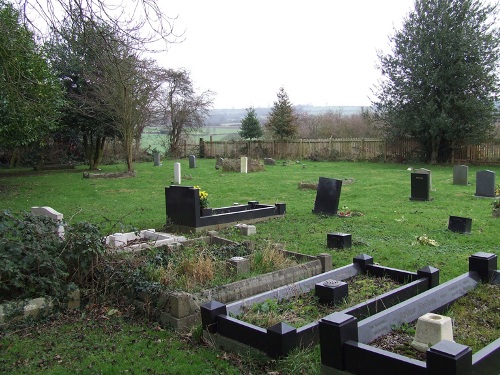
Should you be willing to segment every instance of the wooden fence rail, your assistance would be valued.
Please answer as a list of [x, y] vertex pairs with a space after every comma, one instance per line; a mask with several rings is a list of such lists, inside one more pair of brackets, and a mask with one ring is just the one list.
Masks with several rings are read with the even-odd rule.
[[[422, 149], [419, 143], [413, 140], [402, 139], [392, 142], [380, 139], [364, 138], [351, 138], [335, 139], [304, 139], [280, 141], [276, 140], [238, 141], [233, 140], [227, 141], [204, 141], [200, 138], [200, 143], [196, 144], [184, 143], [183, 149], [185, 156], [192, 154], [199, 155], [201, 150], [205, 157], [212, 158], [219, 157], [236, 158], [242, 156], [247, 156], [251, 158], [298, 159], [329, 160], [357, 160], [392, 161], [401, 162], [420, 159]], [[500, 163], [500, 144], [486, 143], [484, 144], [459, 147], [454, 150], [451, 162], [474, 163]]]

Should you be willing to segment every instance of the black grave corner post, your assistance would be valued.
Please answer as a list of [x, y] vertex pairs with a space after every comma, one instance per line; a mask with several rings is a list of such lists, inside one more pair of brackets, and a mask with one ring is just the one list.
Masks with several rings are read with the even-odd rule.
[[435, 287], [439, 285], [439, 269], [435, 268], [431, 266], [427, 266], [417, 270], [417, 277], [420, 278], [427, 278], [429, 282], [428, 285], [428, 289], [430, 289]]
[[296, 347], [297, 343], [297, 329], [291, 326], [286, 323], [280, 322], [275, 325], [268, 328], [267, 331], [267, 353], [270, 357], [274, 358], [278, 358], [286, 356], [290, 352]]
[[319, 321], [319, 334], [320, 342], [321, 364], [326, 367], [341, 370], [345, 370], [345, 364], [343, 352], [343, 347], [344, 343], [350, 340], [357, 342], [358, 340], [358, 334], [357, 319], [350, 315], [339, 312], [332, 313]]
[[374, 262], [372, 257], [366, 254], [361, 254], [353, 258], [353, 264], [358, 265], [361, 269], [364, 274], [366, 274], [368, 265], [373, 265]]
[[470, 347], [447, 340], [442, 340], [427, 350], [426, 362], [428, 375], [467, 375], [472, 374], [472, 351]]
[[206, 330], [210, 333], [217, 333], [217, 315], [227, 315], [227, 309], [226, 305], [221, 303], [217, 301], [212, 300], [212, 301], [206, 303], [200, 306], [201, 315], [202, 321], [202, 329]]
[[493, 278], [496, 272], [497, 268], [497, 257], [495, 254], [483, 252], [477, 252], [469, 257], [469, 271], [474, 271], [478, 273], [480, 277], [483, 282], [490, 282]]

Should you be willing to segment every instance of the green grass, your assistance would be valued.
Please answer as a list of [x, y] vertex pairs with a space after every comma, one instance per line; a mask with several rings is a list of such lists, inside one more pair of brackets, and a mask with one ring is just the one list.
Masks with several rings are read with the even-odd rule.
[[[500, 173], [500, 167], [469, 167], [470, 186], [457, 186], [452, 184], [452, 166], [413, 165], [432, 169], [433, 200], [426, 202], [410, 201], [410, 173], [407, 165], [339, 162], [293, 162], [286, 165], [267, 166], [264, 172], [245, 174], [215, 171], [215, 160], [197, 159], [197, 169], [189, 169], [187, 159], [181, 162], [183, 176], [182, 185], [198, 185], [209, 194], [210, 207], [218, 207], [255, 200], [268, 204], [285, 201], [288, 212], [284, 218], [258, 223], [254, 240], [284, 243], [288, 250], [312, 254], [328, 251], [332, 254], [334, 268], [351, 262], [353, 257], [361, 253], [372, 255], [375, 261], [386, 266], [414, 271], [427, 265], [439, 268], [441, 283], [468, 271], [468, 256], [479, 251], [500, 254], [499, 227], [500, 221], [491, 216], [491, 199], [474, 198], [476, 171], [487, 169]], [[64, 214], [65, 219], [73, 222], [85, 220], [101, 225], [103, 233], [149, 228], [162, 229], [166, 221], [164, 190], [173, 180], [173, 160], [165, 160], [162, 167], [153, 167], [153, 163], [136, 164], [137, 177], [130, 179], [82, 179], [83, 168], [74, 173], [64, 172], [30, 173], [10, 176], [10, 171], [0, 170], [0, 208], [15, 211], [27, 211], [32, 206], [49, 206]], [[343, 218], [312, 214], [316, 191], [298, 189], [298, 182], [317, 182], [320, 176], [342, 179], [353, 178], [355, 182], [343, 186], [340, 205], [365, 214], [359, 217]], [[351, 249], [330, 252], [326, 247], [326, 235], [330, 232], [344, 232], [352, 234], [353, 245]], [[447, 231], [449, 215], [472, 217], [472, 233], [468, 236]], [[290, 368], [303, 365], [302, 359], [294, 363], [293, 356], [288, 361], [265, 365], [272, 369]], [[235, 229], [225, 229], [221, 235], [237, 241], [245, 239]], [[437, 247], [419, 244], [415, 238], [424, 235], [437, 242]], [[180, 345], [176, 334], [165, 331], [165, 339]], [[124, 165], [102, 167], [107, 171], [125, 170]], [[103, 371], [105, 365], [96, 360], [95, 372]], [[17, 344], [31, 346], [31, 342], [22, 340]], [[297, 356], [309, 356], [314, 355], [308, 352]], [[0, 350], [5, 351], [6, 346], [3, 342]], [[36, 350], [44, 352], [43, 346]], [[260, 367], [252, 372], [259, 373]]]

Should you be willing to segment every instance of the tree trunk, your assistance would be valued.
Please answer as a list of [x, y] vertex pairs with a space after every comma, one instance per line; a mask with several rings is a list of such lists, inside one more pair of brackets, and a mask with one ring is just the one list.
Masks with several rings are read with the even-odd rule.
[[94, 169], [98, 169], [102, 160], [104, 147], [105, 145], [106, 137], [98, 137], [100, 138], [96, 139], [95, 145], [95, 149], [93, 157], [93, 167]]
[[439, 150], [440, 142], [440, 137], [436, 137], [431, 139], [431, 149], [430, 160], [430, 164], [436, 164], [437, 162]]
[[18, 165], [19, 165], [20, 156], [20, 152], [18, 148], [16, 146], [13, 150], [10, 161], [9, 166], [10, 169], [14, 168]]

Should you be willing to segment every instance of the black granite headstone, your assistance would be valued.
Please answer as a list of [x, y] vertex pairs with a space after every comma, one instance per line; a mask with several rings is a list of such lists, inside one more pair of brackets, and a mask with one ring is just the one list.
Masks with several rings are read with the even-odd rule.
[[321, 213], [333, 216], [337, 214], [342, 184], [342, 180], [331, 179], [331, 178], [320, 177], [319, 180], [314, 208], [313, 211], [315, 213]]
[[472, 220], [473, 219], [469, 218], [454, 216], [449, 216], [448, 229], [454, 232], [461, 233], [470, 233], [471, 231]]
[[420, 173], [411, 173], [411, 195], [410, 200], [426, 201], [431, 200], [429, 193], [430, 189], [430, 174]]

